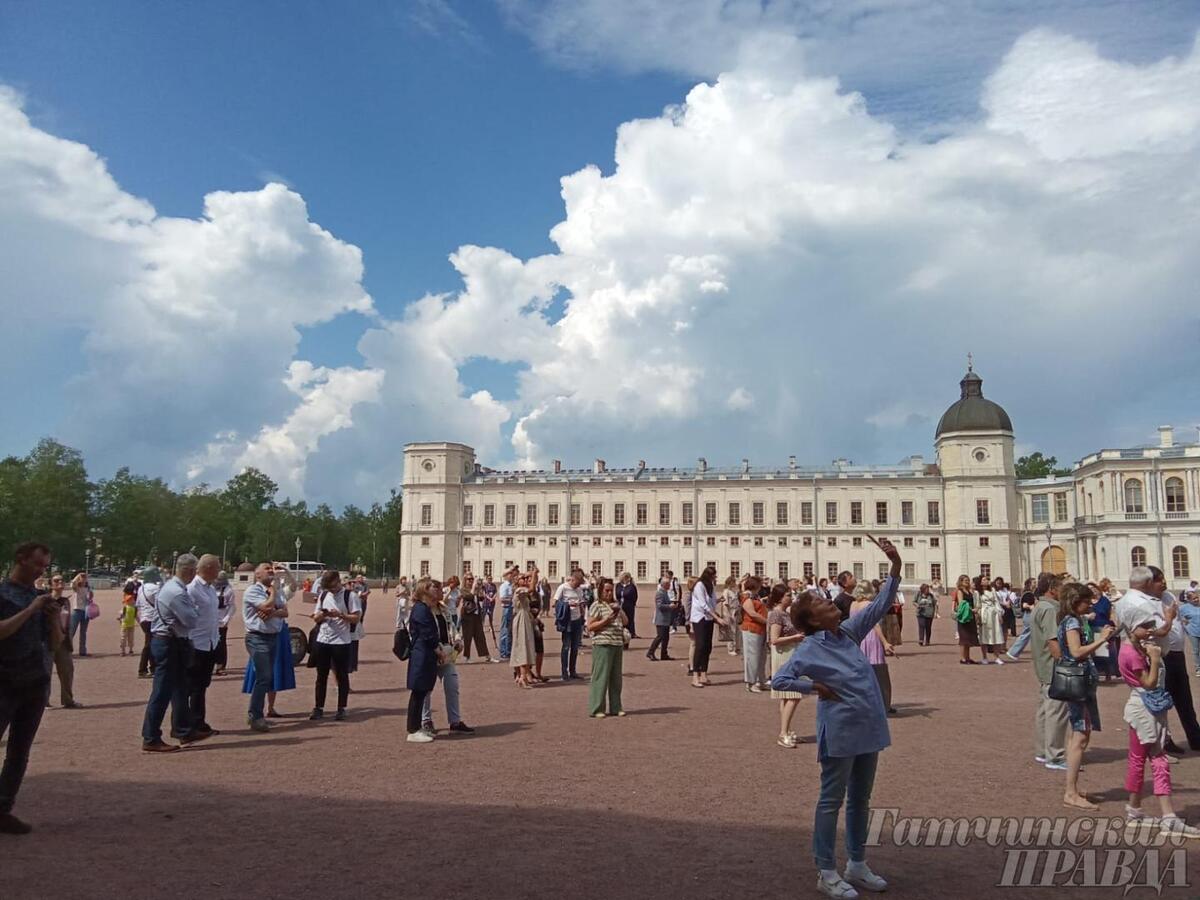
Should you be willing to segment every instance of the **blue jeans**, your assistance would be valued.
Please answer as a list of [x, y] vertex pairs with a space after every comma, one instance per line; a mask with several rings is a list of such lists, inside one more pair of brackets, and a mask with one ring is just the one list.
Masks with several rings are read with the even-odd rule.
[[865, 862], [865, 844], [868, 831], [870, 798], [877, 768], [878, 751], [850, 757], [827, 757], [821, 761], [821, 776], [820, 793], [815, 813], [813, 840], [813, 852], [818, 869], [831, 870], [836, 869], [836, 839], [838, 816], [844, 800], [846, 809], [845, 840], [849, 862]]
[[161, 726], [169, 703], [172, 713], [172, 729], [178, 737], [188, 736], [192, 729], [188, 698], [188, 680], [187, 673], [191, 655], [191, 643], [184, 639], [155, 635], [151, 639], [151, 656], [155, 663], [152, 688], [146, 710], [142, 731], [143, 742], [148, 743], [162, 738]]
[[78, 655], [83, 656], [87, 656], [87, 634], [89, 622], [86, 610], [72, 610], [70, 626], [70, 635], [73, 641], [77, 630], [81, 631], [78, 645]]
[[583, 620], [581, 619], [571, 621], [567, 630], [561, 633], [562, 639], [562, 646], [560, 655], [561, 663], [561, 673], [564, 680], [569, 676], [575, 676], [577, 672], [577, 660], [582, 642]]
[[1200, 636], [1189, 635], [1188, 639], [1191, 646], [1193, 668], [1195, 672], [1200, 673]]
[[504, 659], [510, 658], [512, 646], [512, 628], [513, 608], [509, 606], [502, 607], [499, 641], [499, 647], [500, 657]]
[[1018, 658], [1030, 642], [1031, 636], [1031, 619], [1028, 613], [1022, 614], [1022, 631], [1013, 644], [1007, 653], [1014, 658]]
[[255, 680], [250, 697], [248, 715], [251, 721], [261, 720], [264, 716], [264, 704], [266, 696], [272, 687], [274, 665], [278, 647], [278, 635], [250, 632], [245, 635], [246, 650], [255, 667]]

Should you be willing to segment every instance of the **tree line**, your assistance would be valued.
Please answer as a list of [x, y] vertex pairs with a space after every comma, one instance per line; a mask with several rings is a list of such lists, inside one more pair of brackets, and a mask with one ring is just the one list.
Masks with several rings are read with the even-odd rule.
[[0, 543], [7, 555], [21, 541], [38, 540], [50, 546], [61, 569], [110, 568], [125, 571], [142, 564], [171, 565], [176, 554], [186, 552], [219, 554], [228, 570], [243, 562], [295, 559], [295, 539], [301, 539], [300, 559], [317, 560], [342, 570], [358, 569], [374, 577], [396, 570], [402, 502], [395, 488], [385, 503], [374, 503], [366, 511], [350, 504], [337, 514], [325, 503], [310, 510], [305, 501], [277, 500], [278, 485], [261, 471], [250, 467], [218, 488], [203, 484], [177, 492], [161, 479], [134, 474], [125, 466], [110, 478], [90, 481], [82, 453], [46, 437], [26, 456], [0, 459]]

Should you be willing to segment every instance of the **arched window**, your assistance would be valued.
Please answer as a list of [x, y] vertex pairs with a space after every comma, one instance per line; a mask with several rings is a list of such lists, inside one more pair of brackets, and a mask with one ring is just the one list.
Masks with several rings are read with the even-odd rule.
[[1186, 578], [1190, 576], [1188, 552], [1185, 546], [1175, 546], [1172, 551], [1172, 557], [1173, 573], [1175, 578]]
[[1182, 513], [1186, 511], [1186, 505], [1184, 485], [1182, 479], [1175, 477], [1166, 479], [1165, 486], [1166, 508], [1167, 513]]
[[1136, 567], [1145, 566], [1147, 558], [1145, 548], [1140, 546], [1134, 546], [1131, 551], [1131, 566]]
[[1142, 482], [1137, 479], [1127, 479], [1124, 484], [1124, 504], [1126, 513], [1135, 513], [1140, 514], [1145, 512], [1144, 499], [1144, 492]]

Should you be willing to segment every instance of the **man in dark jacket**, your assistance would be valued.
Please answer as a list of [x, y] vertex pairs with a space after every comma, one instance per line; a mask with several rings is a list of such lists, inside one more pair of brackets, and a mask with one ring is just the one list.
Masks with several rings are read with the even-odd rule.
[[628, 621], [628, 628], [631, 638], [637, 638], [635, 613], [638, 596], [637, 588], [629, 572], [623, 573], [615, 591], [615, 597], [622, 609]]
[[7, 734], [8, 740], [3, 767], [0, 771], [0, 833], [22, 835], [31, 832], [31, 826], [11, 814], [27, 767], [30, 751], [45, 709], [50, 679], [51, 656], [63, 638], [58, 604], [50, 602], [50, 595], [35, 586], [50, 564], [51, 554], [46, 545], [30, 542], [16, 547], [14, 566], [6, 579], [0, 583], [0, 740]]

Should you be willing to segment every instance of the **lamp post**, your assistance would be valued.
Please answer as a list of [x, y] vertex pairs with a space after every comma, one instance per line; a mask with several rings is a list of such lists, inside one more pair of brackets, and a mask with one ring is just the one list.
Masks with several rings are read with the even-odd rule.
[[1046, 558], [1046, 567], [1047, 569], [1053, 559], [1052, 548], [1052, 528], [1051, 524], [1047, 523], [1045, 528], [1047, 545]]
[[85, 548], [85, 578], [90, 578], [90, 566], [91, 548]]
[[298, 536], [296, 536], [294, 544], [296, 552], [296, 568], [298, 572], [300, 557], [300, 551], [302, 544], [301, 538]]

